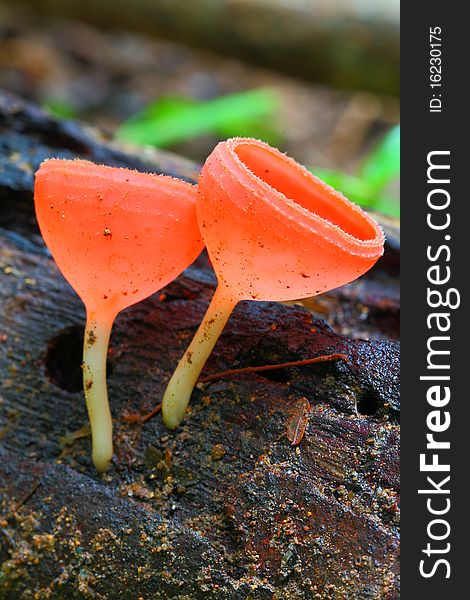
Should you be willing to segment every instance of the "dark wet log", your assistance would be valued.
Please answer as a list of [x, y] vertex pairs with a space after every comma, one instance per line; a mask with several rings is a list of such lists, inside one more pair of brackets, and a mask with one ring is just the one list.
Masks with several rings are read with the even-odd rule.
[[[333, 330], [304, 307], [267, 303], [242, 302], [236, 309], [205, 368], [206, 375], [232, 368], [298, 360], [335, 352], [345, 353], [350, 360], [256, 373], [246, 373], [197, 386], [186, 421], [174, 432], [166, 431], [159, 416], [143, 424], [128, 422], [126, 415], [146, 413], [160, 399], [168, 378], [204, 313], [216, 281], [204, 255], [168, 288], [118, 316], [113, 332], [109, 357], [109, 390], [115, 425], [115, 457], [112, 471], [100, 478], [94, 471], [89, 458], [90, 440], [85, 434], [72, 436], [87, 422], [81, 388], [80, 352], [84, 318], [83, 306], [57, 270], [31, 225], [32, 219], [31, 170], [39, 157], [56, 153], [74, 156], [70, 146], [81, 139], [80, 156], [165, 171], [171, 163], [178, 172], [177, 159], [158, 164], [159, 156], [139, 160], [103, 142], [98, 135], [71, 124], [59, 124], [17, 101], [15, 111], [4, 97], [0, 128], [0, 203], [3, 228], [0, 232], [0, 442], [0, 563], [0, 598], [44, 598], [215, 598], [219, 599], [398, 598], [398, 545], [399, 437], [398, 346], [371, 315], [387, 294], [375, 291], [381, 280], [386, 289], [395, 290], [396, 274], [384, 260], [368, 279], [324, 300], [342, 326]], [[294, 448], [284, 434], [299, 398], [306, 397], [311, 405], [304, 437]], [[382, 317], [396, 312], [398, 302], [392, 291], [389, 304], [382, 305]], [[354, 312], [364, 315], [359, 328], [354, 325]], [[63, 150], [57, 131], [68, 131]], [[20, 159], [33, 166], [25, 170], [18, 165]], [[356, 339], [364, 331], [376, 339]], [[16, 202], [23, 207], [17, 222]]]
[[123, 145], [115, 146], [105, 133], [72, 121], [58, 120], [46, 114], [35, 105], [28, 103], [0, 90], [0, 226], [19, 231], [28, 231], [37, 230], [31, 200], [34, 172], [42, 161], [49, 157], [72, 158], [80, 157], [99, 163], [173, 175], [193, 182], [197, 176], [198, 170], [194, 164], [173, 154], [148, 148], [126, 153], [123, 149]]
[[345, 0], [316, 0], [309, 2], [302, 0], [174, 0], [134, 0], [131, 6], [126, 0], [35, 0], [29, 3], [41, 13], [77, 18], [104, 28], [128, 29], [177, 40], [256, 63], [288, 74], [326, 83], [331, 86], [366, 90], [399, 95], [399, 2], [382, 0], [376, 2]]

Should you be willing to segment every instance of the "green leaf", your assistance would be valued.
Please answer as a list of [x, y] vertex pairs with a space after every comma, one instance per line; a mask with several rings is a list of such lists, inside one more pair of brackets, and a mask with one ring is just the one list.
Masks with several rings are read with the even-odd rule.
[[378, 192], [366, 181], [358, 177], [353, 176], [340, 172], [328, 169], [312, 168], [311, 172], [332, 187], [343, 194], [350, 200], [358, 204], [363, 207], [375, 210], [391, 216], [398, 217], [400, 212], [400, 208], [398, 199], [394, 199], [383, 193]]
[[400, 172], [400, 127], [396, 126], [387, 133], [364, 162], [357, 175], [355, 176], [332, 170], [315, 168], [311, 169], [313, 173], [337, 190], [341, 192], [349, 199], [364, 207], [379, 211], [388, 215], [398, 217], [400, 213], [399, 199], [391, 196], [389, 187], [392, 182], [398, 179]]
[[394, 199], [386, 195], [378, 196], [373, 206], [373, 209], [386, 215], [399, 218], [400, 214], [400, 204], [398, 199]]
[[378, 192], [382, 190], [394, 180], [398, 178], [400, 173], [400, 126], [396, 126], [388, 132], [364, 162], [358, 174], [363, 179]]
[[278, 99], [274, 92], [268, 89], [257, 89], [221, 97], [201, 103], [197, 103], [181, 98], [164, 98], [151, 105], [121, 125], [116, 134], [117, 138], [140, 144], [151, 144], [158, 147], [167, 147], [173, 144], [205, 134], [216, 133], [226, 136], [243, 135], [253, 135], [264, 126], [268, 136], [274, 133], [267, 125], [267, 120], [271, 119], [278, 105]]
[[50, 113], [55, 116], [61, 118], [69, 119], [76, 118], [77, 114], [75, 108], [70, 104], [66, 102], [58, 100], [51, 99], [43, 103], [43, 107]]
[[134, 126], [139, 127], [143, 126], [150, 121], [162, 119], [173, 116], [185, 111], [191, 107], [195, 106], [196, 102], [190, 99], [177, 96], [167, 96], [161, 98], [148, 106], [140, 112], [128, 119], [121, 127], [121, 128], [129, 126], [131, 130]]
[[349, 199], [363, 206], [371, 206], [373, 203], [373, 190], [367, 182], [357, 177], [333, 170], [326, 169], [312, 168], [311, 172], [333, 188], [341, 192]]

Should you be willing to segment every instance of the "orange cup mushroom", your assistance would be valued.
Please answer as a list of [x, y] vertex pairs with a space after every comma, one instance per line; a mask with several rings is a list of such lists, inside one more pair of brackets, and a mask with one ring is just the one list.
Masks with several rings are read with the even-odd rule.
[[106, 373], [106, 362], [110, 333], [115, 318], [121, 310], [146, 298], [166, 285], [192, 263], [203, 248], [196, 217], [196, 187], [168, 176], [145, 174], [125, 169], [96, 165], [87, 161], [50, 159], [41, 164], [35, 179], [35, 209], [42, 235], [60, 270], [85, 304], [87, 315], [83, 354], [83, 375], [85, 395], [92, 433], [92, 457], [97, 470], [102, 471], [108, 470], [113, 453], [112, 420], [107, 396]]
[[164, 424], [174, 429], [183, 419], [194, 386], [205, 363], [236, 304], [242, 300], [286, 301], [314, 296], [352, 281], [370, 269], [383, 253], [384, 235], [377, 223], [365, 212], [286, 155], [264, 143], [253, 139], [234, 138], [218, 144], [204, 164], [198, 183], [197, 215], [201, 233], [218, 279], [218, 285], [203, 321], [190, 345], [177, 366], [164, 395], [162, 409]]

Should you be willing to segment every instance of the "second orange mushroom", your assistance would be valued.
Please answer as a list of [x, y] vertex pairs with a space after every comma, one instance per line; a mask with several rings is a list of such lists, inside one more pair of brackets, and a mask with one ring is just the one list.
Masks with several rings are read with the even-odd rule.
[[162, 413], [164, 423], [170, 428], [176, 428], [184, 416], [195, 384], [204, 365], [236, 304], [242, 300], [291, 300], [314, 296], [352, 281], [370, 269], [383, 253], [384, 235], [376, 222], [365, 212], [286, 155], [264, 143], [253, 139], [234, 138], [218, 144], [206, 161], [200, 174], [196, 207], [199, 226], [218, 279], [218, 285], [203, 321], [172, 376], [163, 398]]

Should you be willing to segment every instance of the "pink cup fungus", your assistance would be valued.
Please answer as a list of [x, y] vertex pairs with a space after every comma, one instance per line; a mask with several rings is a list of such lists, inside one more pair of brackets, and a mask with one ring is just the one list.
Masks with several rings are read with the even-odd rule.
[[85, 304], [87, 315], [83, 355], [83, 375], [85, 395], [92, 433], [92, 455], [94, 464], [99, 471], [107, 471], [113, 454], [112, 421], [107, 395], [106, 374], [106, 358], [111, 329], [115, 318], [121, 310], [146, 298], [166, 285], [192, 263], [203, 248], [198, 228], [195, 209], [196, 187], [171, 177], [141, 173], [125, 169], [101, 166], [82, 160], [64, 160], [52, 159], [44, 162], [36, 173], [35, 186], [35, 201], [36, 213], [42, 235], [60, 270]]
[[267, 300], [284, 301], [314, 296], [350, 282], [369, 270], [383, 253], [384, 236], [376, 222], [365, 212], [286, 155], [264, 143], [253, 139], [235, 138], [218, 144], [204, 164], [198, 183], [197, 214], [200, 229], [218, 279], [218, 285], [203, 321], [172, 376], [163, 398], [162, 415], [167, 428], [175, 428], [183, 419], [194, 386], [205, 363], [236, 304], [242, 300]]

